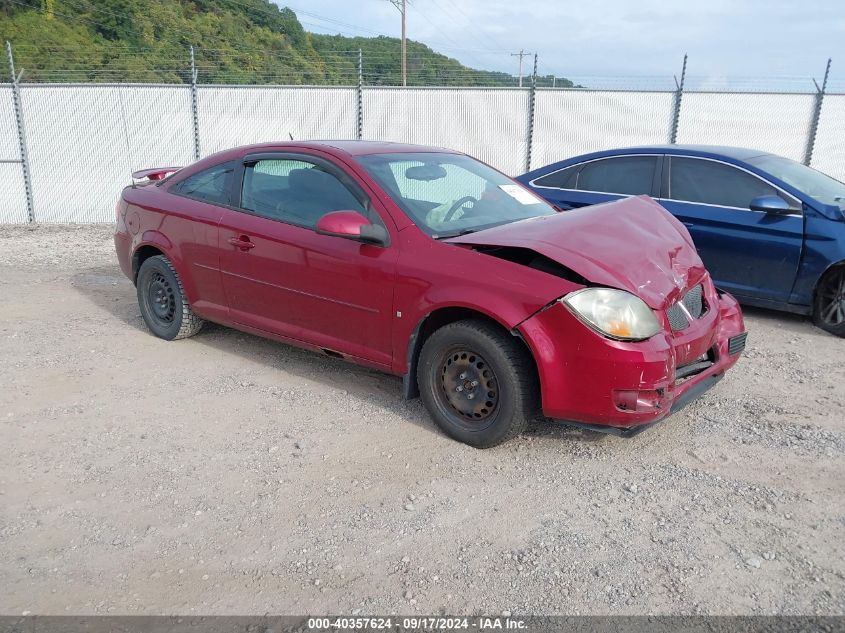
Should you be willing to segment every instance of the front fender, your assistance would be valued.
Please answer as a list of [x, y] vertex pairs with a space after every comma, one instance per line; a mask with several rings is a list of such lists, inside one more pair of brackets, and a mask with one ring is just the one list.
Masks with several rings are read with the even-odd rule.
[[474, 315], [488, 319], [498, 324], [505, 330], [512, 331], [520, 323], [543, 307], [542, 302], [526, 303], [512, 302], [505, 293], [494, 293], [470, 287], [439, 288], [430, 295], [423, 295], [410, 309], [398, 310], [394, 319], [394, 372], [405, 376], [414, 362], [420, 345], [419, 339], [427, 321], [436, 313], [448, 310], [456, 310], [466, 313], [467, 317]]
[[[425, 322], [433, 314], [446, 309], [462, 311], [468, 316], [477, 315], [498, 324], [507, 331], [513, 332], [517, 325], [552, 301], [583, 286], [566, 279], [462, 246], [436, 241], [414, 230], [400, 232], [402, 254], [397, 269], [397, 283], [394, 296], [393, 340], [394, 356], [392, 370], [399, 375], [408, 376]], [[406, 259], [403, 253], [413, 253]]]
[[845, 223], [841, 220], [832, 220], [811, 209], [807, 209], [805, 216], [805, 235], [803, 252], [796, 280], [793, 287], [789, 303], [812, 307], [816, 287], [819, 281], [830, 268], [845, 260]]

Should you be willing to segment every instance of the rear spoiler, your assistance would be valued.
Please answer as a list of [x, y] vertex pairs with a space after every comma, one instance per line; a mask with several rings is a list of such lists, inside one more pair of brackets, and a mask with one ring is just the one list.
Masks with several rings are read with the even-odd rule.
[[131, 174], [133, 181], [143, 180], [154, 181], [158, 181], [163, 179], [169, 175], [178, 171], [182, 168], [180, 167], [160, 167], [158, 168], [153, 168], [136, 171]]

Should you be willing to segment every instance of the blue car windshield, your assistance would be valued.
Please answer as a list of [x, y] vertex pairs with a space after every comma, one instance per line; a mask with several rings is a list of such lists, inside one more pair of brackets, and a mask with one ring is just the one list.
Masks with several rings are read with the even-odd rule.
[[358, 161], [422, 231], [436, 238], [456, 236], [532, 217], [555, 214], [555, 209], [539, 197], [514, 181], [480, 162], [465, 155], [434, 152], [379, 154], [357, 156]]
[[821, 172], [789, 159], [773, 155], [762, 155], [748, 160], [747, 162], [794, 187], [806, 195], [826, 204], [839, 206], [845, 210], [845, 184]]

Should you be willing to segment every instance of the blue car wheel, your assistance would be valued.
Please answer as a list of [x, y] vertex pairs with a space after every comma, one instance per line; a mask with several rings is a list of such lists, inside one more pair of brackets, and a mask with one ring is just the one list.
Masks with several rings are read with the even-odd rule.
[[845, 337], [845, 264], [834, 267], [826, 273], [819, 283], [816, 293], [813, 315], [817, 326], [838, 336]]

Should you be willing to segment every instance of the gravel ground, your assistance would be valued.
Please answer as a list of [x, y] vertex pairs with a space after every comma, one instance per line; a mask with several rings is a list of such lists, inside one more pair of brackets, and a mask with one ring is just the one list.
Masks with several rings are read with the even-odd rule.
[[677, 416], [627, 441], [538, 422], [522, 438], [483, 452], [446, 439], [433, 425], [419, 401], [403, 402], [398, 379], [214, 325], [188, 340], [168, 344], [149, 335], [140, 317], [133, 287], [117, 269], [109, 226], [5, 227], [0, 235], [0, 613], [72, 614], [445, 613], [586, 614], [845, 614], [845, 394], [845, 341], [824, 334], [803, 318], [748, 309], [749, 349], [735, 369], [717, 387]]

